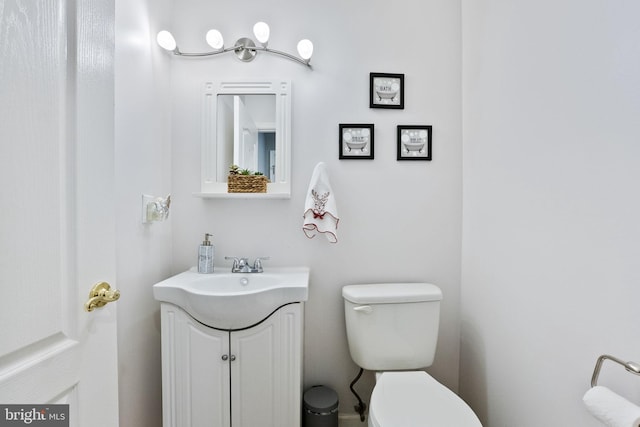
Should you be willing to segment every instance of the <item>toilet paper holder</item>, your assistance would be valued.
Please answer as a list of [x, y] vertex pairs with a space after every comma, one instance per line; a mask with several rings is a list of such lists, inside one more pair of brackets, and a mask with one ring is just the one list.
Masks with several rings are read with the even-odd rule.
[[628, 372], [638, 375], [640, 375], [640, 364], [636, 362], [631, 361], [625, 362], [613, 356], [605, 354], [600, 356], [597, 360], [592, 377], [591, 382], [591, 387], [596, 387], [601, 368], [604, 360], [608, 359], [623, 366]]

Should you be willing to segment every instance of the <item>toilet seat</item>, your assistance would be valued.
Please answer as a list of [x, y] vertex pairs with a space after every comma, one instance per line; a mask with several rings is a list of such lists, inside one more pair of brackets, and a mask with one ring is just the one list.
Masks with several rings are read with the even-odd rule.
[[480, 421], [468, 405], [457, 395], [423, 371], [404, 371], [402, 372], [383, 372], [378, 378], [371, 397], [369, 413], [369, 427], [482, 427]]

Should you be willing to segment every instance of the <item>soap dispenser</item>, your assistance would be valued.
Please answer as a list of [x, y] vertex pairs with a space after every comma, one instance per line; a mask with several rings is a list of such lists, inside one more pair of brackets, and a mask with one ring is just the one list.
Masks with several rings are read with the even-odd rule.
[[212, 235], [208, 233], [204, 236], [204, 240], [199, 247], [198, 254], [198, 273], [204, 273], [208, 274], [214, 272], [214, 247], [209, 239]]

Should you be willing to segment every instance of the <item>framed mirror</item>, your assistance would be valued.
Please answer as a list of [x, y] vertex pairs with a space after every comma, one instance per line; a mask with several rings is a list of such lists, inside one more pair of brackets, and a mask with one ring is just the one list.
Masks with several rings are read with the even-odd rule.
[[[204, 85], [201, 180], [201, 191], [199, 195], [203, 197], [280, 198], [289, 198], [291, 185], [291, 85], [289, 81], [277, 80], [257, 80], [253, 81], [228, 81], [208, 82]], [[237, 165], [241, 169], [247, 169], [264, 174], [269, 180], [266, 193], [227, 193], [227, 178], [230, 165]]]

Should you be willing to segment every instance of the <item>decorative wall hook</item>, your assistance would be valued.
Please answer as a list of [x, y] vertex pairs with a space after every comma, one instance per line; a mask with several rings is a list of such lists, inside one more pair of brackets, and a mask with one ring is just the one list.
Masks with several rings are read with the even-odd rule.
[[170, 194], [165, 198], [146, 195], [142, 195], [142, 222], [147, 223], [161, 221], [168, 219], [171, 201]]
[[240, 38], [230, 47], [224, 47], [224, 40], [222, 35], [219, 30], [213, 29], [208, 31], [205, 38], [207, 42], [214, 50], [207, 52], [182, 52], [179, 48], [172, 34], [166, 30], [160, 31], [157, 35], [157, 43], [164, 49], [169, 51], [178, 56], [201, 57], [212, 56], [228, 52], [234, 52], [241, 61], [248, 62], [252, 61], [257, 55], [259, 51], [267, 52], [288, 58], [301, 64], [311, 68], [310, 61], [313, 51], [313, 43], [307, 39], [299, 40], [297, 47], [300, 58], [285, 52], [273, 49], [267, 47], [270, 34], [270, 28], [265, 22], [259, 22], [255, 24], [253, 29], [257, 42], [249, 38], [245, 37]]

